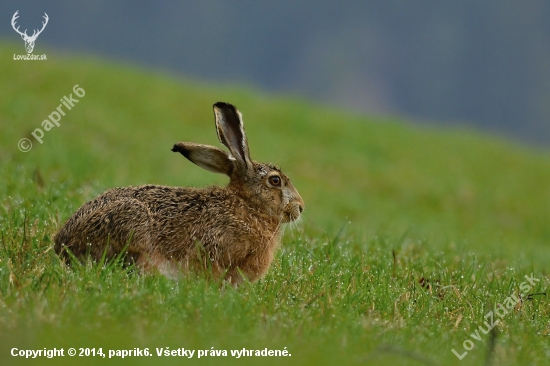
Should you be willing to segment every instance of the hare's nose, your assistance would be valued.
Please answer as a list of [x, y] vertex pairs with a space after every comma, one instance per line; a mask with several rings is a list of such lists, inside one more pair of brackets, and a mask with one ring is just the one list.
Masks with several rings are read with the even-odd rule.
[[303, 205], [301, 204], [299, 204], [299, 210], [301, 214], [303, 211]]

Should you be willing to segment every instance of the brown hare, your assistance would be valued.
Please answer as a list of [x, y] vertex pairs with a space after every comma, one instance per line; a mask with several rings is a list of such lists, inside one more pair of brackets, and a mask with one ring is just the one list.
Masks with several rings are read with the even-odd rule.
[[215, 124], [219, 141], [229, 149], [228, 153], [216, 147], [188, 142], [177, 142], [171, 151], [179, 152], [193, 163], [212, 172], [226, 174], [231, 179], [226, 187], [213, 186], [201, 189], [148, 185], [110, 189], [81, 207], [64, 225], [55, 237], [55, 252], [68, 260], [67, 248], [78, 258], [89, 255], [95, 260], [115, 257], [125, 251], [126, 261], [145, 271], [157, 271], [169, 277], [176, 277], [183, 272], [209, 269], [216, 278], [222, 278], [236, 285], [244, 279], [254, 281], [266, 274], [280, 241], [282, 225], [299, 219], [304, 207], [303, 200], [286, 175], [274, 165], [255, 162], [251, 160], [241, 114], [233, 105], [221, 102], [214, 104]]

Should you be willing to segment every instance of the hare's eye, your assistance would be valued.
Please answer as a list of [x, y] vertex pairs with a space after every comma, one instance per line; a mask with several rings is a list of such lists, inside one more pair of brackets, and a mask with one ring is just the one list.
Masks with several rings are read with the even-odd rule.
[[275, 175], [276, 176], [271, 176], [269, 179], [269, 183], [274, 186], [280, 186], [281, 182], [281, 178], [280, 177]]

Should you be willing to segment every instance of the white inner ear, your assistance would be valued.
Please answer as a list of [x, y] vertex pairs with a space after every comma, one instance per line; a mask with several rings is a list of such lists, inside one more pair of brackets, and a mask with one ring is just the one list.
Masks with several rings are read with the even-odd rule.
[[[247, 151], [247, 147], [245, 143], [245, 141], [246, 137], [244, 131], [244, 124], [241, 112], [237, 110], [236, 110], [238, 118], [239, 118], [239, 128], [241, 135], [242, 139], [241, 140], [241, 149], [244, 153], [245, 152]], [[248, 158], [249, 157], [243, 156], [243, 159], [247, 160]]]
[[230, 154], [228, 154], [228, 159], [232, 161], [236, 161], [236, 159]]
[[[229, 145], [228, 148], [231, 150], [243, 160], [245, 160], [245, 156], [240, 156], [241, 154], [238, 148], [240, 146], [242, 151], [244, 151], [244, 140], [239, 141], [239, 140], [235, 134], [233, 134], [222, 115], [221, 119], [220, 120], [220, 124], [224, 126], [223, 130], [227, 132], [227, 133], [228, 134], [224, 133], [224, 137], [226, 141]], [[240, 126], [242, 132], [242, 122]]]

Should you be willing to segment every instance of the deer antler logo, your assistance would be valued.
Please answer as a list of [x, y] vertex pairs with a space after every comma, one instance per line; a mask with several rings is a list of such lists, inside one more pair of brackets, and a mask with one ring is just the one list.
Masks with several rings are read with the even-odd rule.
[[34, 30], [33, 34], [30, 36], [27, 35], [26, 28], [24, 32], [19, 31], [19, 25], [16, 29], [16, 20], [19, 16], [17, 10], [16, 13], [13, 15], [11, 23], [14, 30], [19, 34], [20, 34], [25, 43], [26, 52], [30, 54], [33, 51], [37, 37], [39, 36], [46, 26], [50, 17], [46, 14], [42, 17], [46, 20], [42, 24], [42, 29], [38, 30]]

